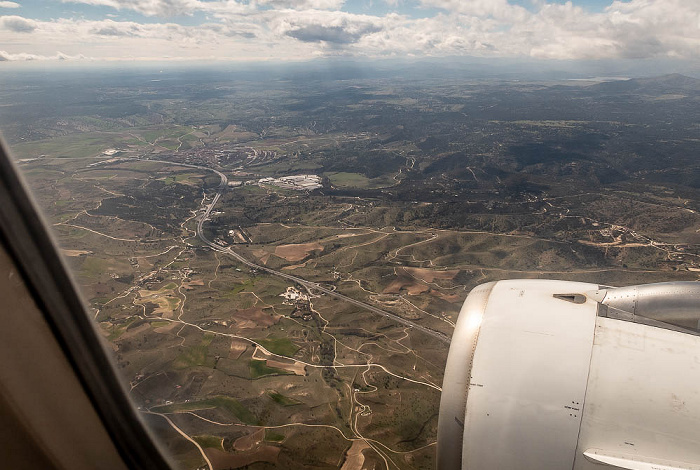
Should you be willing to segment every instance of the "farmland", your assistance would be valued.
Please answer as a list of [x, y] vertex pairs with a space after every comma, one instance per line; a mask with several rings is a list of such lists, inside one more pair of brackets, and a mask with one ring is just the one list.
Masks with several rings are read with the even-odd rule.
[[[666, 77], [645, 80], [611, 106], [607, 83], [411, 79], [392, 82], [372, 78], [323, 82], [288, 80], [247, 81], [218, 76], [205, 81], [185, 81], [173, 75], [170, 83], [143, 78], [138, 86], [118, 88], [131, 104], [113, 107], [109, 76], [90, 89], [104, 99], [85, 106], [77, 116], [48, 105], [41, 115], [8, 105], [0, 116], [3, 132], [50, 223], [95, 321], [113, 349], [115, 360], [131, 398], [184, 470], [203, 466], [209, 458], [214, 468], [380, 468], [421, 469], [434, 467], [437, 416], [447, 345], [425, 331], [449, 338], [467, 293], [480, 283], [509, 278], [565, 279], [615, 285], [676, 280], [697, 280], [700, 269], [700, 168], [697, 161], [698, 84]], [[271, 184], [269, 179], [311, 174], [320, 186], [306, 190]], [[180, 100], [171, 100], [172, 87], [178, 87]], [[658, 101], [659, 93], [682, 97]], [[223, 186], [218, 171], [233, 185]], [[51, 83], [43, 92], [52, 100]], [[13, 84], [21, 98], [22, 83]]]

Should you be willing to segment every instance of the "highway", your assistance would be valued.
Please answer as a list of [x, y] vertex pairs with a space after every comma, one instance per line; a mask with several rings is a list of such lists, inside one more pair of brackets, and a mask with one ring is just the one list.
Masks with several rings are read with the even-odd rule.
[[278, 271], [253, 263], [229, 247], [223, 247], [207, 239], [203, 231], [203, 224], [208, 219], [211, 212], [219, 200], [228, 183], [227, 177], [221, 172], [212, 168], [192, 164], [178, 163], [161, 160], [147, 160], [215, 172], [221, 179], [221, 183], [211, 203], [207, 205], [205, 211], [200, 217], [197, 223], [196, 230], [197, 236], [212, 249], [218, 252], [229, 255], [248, 267], [276, 276], [281, 277], [307, 288], [314, 290], [344, 301], [374, 313], [385, 317], [424, 333], [446, 344], [450, 344], [450, 338], [443, 333], [426, 327], [392, 313], [334, 291], [314, 282], [308, 281], [302, 278]]

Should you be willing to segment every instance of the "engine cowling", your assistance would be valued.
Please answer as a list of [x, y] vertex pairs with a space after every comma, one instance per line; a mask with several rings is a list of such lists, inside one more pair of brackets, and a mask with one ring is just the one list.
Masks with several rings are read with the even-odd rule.
[[[700, 316], [700, 283], [670, 283], [614, 288], [569, 281], [515, 280], [489, 283], [474, 288], [464, 303], [453, 335], [444, 378], [438, 429], [438, 468], [480, 470], [591, 469], [606, 466], [635, 469], [700, 469], [700, 338], [697, 327]], [[682, 319], [669, 324], [661, 320]]]

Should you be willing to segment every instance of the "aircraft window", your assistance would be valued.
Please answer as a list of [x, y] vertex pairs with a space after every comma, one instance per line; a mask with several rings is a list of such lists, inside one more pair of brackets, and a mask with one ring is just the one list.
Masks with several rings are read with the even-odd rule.
[[[38, 7], [36, 1], [0, 1], [0, 131], [45, 217], [88, 310], [116, 363], [116, 371], [140, 417], [149, 423], [181, 468], [294, 468], [319, 467], [408, 469], [434, 467], [441, 389], [451, 336], [467, 294], [476, 286], [505, 279], [565, 279], [605, 286], [698, 280], [700, 208], [697, 126], [699, 85], [694, 34], [698, 24], [670, 25], [666, 37], [631, 14], [650, 2], [542, 2], [492, 2], [312, 0], [150, 1], [75, 0]], [[694, 2], [683, 2], [671, 16], [681, 23], [696, 18]], [[588, 301], [581, 293], [564, 291], [561, 305], [579, 308]], [[654, 318], [697, 330], [697, 317]], [[624, 22], [642, 37], [614, 29]]]
[[142, 469], [166, 469], [170, 468], [129, 401], [91, 319], [87, 316], [80, 297], [34, 204], [5, 149], [0, 145], [0, 250], [0, 290], [6, 305], [0, 311], [3, 321], [0, 355], [3, 359], [0, 394], [4, 432], [0, 452], [8, 465], [18, 468], [30, 466], [57, 468], [89, 469], [99, 467]]

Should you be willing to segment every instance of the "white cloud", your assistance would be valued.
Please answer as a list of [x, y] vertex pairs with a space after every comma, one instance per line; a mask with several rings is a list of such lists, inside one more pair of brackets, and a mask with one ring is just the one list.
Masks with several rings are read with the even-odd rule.
[[253, 0], [249, 2], [242, 0], [215, 0], [211, 1], [193, 0], [61, 0], [65, 3], [70, 3], [107, 6], [119, 10], [131, 10], [147, 16], [172, 17], [184, 15], [191, 15], [197, 12], [206, 12], [224, 15], [243, 14], [258, 11], [259, 7], [274, 9], [290, 9], [301, 10], [318, 9], [325, 10], [342, 8], [346, 0]]
[[2, 29], [17, 33], [29, 33], [35, 30], [38, 24], [35, 21], [18, 16], [0, 16], [0, 29]]
[[122, 37], [126, 36], [135, 37], [144, 37], [144, 29], [139, 23], [127, 22], [120, 22], [109, 20], [105, 20], [91, 26], [88, 30], [89, 34], [93, 34], [98, 36], [117, 37]]
[[434, 17], [410, 22], [376, 37], [367, 37], [365, 42], [358, 43], [370, 47], [378, 53], [447, 54], [464, 54], [486, 56], [521, 56], [549, 59], [579, 59], [681, 57], [700, 60], [700, 3], [680, 0], [645, 0], [615, 1], [601, 13], [592, 13], [569, 2], [563, 4], [534, 1], [535, 11], [531, 12], [502, 0], [421, 0], [422, 6], [443, 9], [443, 13]]
[[[160, 22], [115, 21], [111, 19], [96, 21], [74, 18], [40, 21], [18, 16], [0, 16], [0, 42], [6, 50], [25, 52], [28, 38], [32, 38], [32, 51], [45, 56], [53, 55], [45, 48], [54, 47], [74, 54], [78, 51], [105, 58], [146, 57], [194, 58], [203, 57], [249, 60], [279, 60], [343, 54], [374, 57], [388, 55], [428, 56], [469, 55], [489, 57], [532, 57], [542, 59], [586, 59], [676, 57], [700, 61], [700, 2], [681, 0], [644, 0], [614, 1], [603, 11], [593, 13], [568, 2], [562, 4], [536, 0], [531, 11], [503, 0], [420, 0], [420, 6], [440, 9], [433, 17], [419, 18], [392, 13], [381, 16], [349, 13], [338, 9], [344, 0], [69, 0], [75, 3], [90, 3], [132, 10], [151, 17], [168, 17]], [[205, 13], [207, 22], [192, 25], [177, 24], [177, 16]]]
[[[60, 49], [68, 55], [83, 53], [91, 57], [112, 60], [126, 59], [131, 60], [223, 59], [253, 60], [286, 59], [290, 60], [307, 58], [314, 53], [314, 48], [292, 43], [288, 37], [283, 40], [260, 25], [228, 21], [201, 24], [197, 26], [185, 26], [174, 23], [143, 23], [108, 20], [94, 21], [79, 19], [62, 19], [50, 21], [35, 21], [31, 34], [10, 30], [2, 31], [2, 17], [0, 17], [0, 42], [7, 54], [26, 54], [27, 59], [39, 60], [52, 57], [53, 52], [49, 52], [49, 48]], [[28, 49], [29, 37], [32, 47]]]
[[700, 55], [700, 3], [675, 0], [633, 0], [628, 2], [614, 2], [602, 13], [590, 14], [568, 2], [562, 5], [556, 4], [545, 5], [528, 23], [515, 25], [512, 33], [532, 36], [530, 56], [559, 59], [604, 58], [645, 58], [665, 56], [679, 56], [698, 59]]
[[119, 10], [131, 10], [147, 16], [172, 17], [186, 15], [191, 15], [198, 11], [211, 12], [217, 12], [240, 13], [254, 9], [250, 5], [234, 0], [207, 1], [195, 0], [61, 0], [65, 3], [75, 3], [92, 5], [107, 6]]
[[2, 0], [4, 1], [0, 1], [0, 8], [19, 8], [21, 5], [15, 2], [10, 1], [6, 1]]
[[75, 55], [70, 55], [59, 52], [51, 56], [47, 56], [27, 53], [9, 53], [0, 49], [0, 62], [7, 61], [24, 61], [47, 60], [82, 60], [87, 58], [81, 54]]
[[506, 0], [421, 0], [421, 4], [425, 7], [431, 7], [440, 8], [451, 12], [469, 16], [482, 17], [492, 17], [496, 19], [510, 21], [522, 21], [527, 19], [530, 14], [526, 9], [520, 6], [511, 4]]
[[345, 4], [345, 0], [258, 0], [257, 4], [268, 7], [286, 9], [307, 10], [311, 9], [330, 10], [336, 10], [341, 8]]

